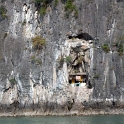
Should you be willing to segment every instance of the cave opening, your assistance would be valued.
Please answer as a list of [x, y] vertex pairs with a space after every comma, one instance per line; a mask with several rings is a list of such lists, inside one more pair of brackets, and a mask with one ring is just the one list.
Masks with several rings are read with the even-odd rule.
[[75, 36], [68, 36], [69, 39], [77, 38], [80, 39], [87, 40], [85, 41], [93, 40], [93, 38], [90, 34], [86, 33], [80, 33]]
[[72, 61], [68, 64], [67, 62], [68, 76], [68, 81], [71, 86], [85, 86], [90, 89], [92, 88], [92, 85], [90, 81], [90, 57], [91, 59], [90, 54], [90, 49], [92, 46], [93, 37], [90, 34], [86, 33], [82, 33], [82, 31], [80, 32], [76, 35], [68, 35], [68, 39], [67, 41], [69, 45], [69, 51], [70, 51], [68, 56], [67, 57], [71, 58], [70, 61]]

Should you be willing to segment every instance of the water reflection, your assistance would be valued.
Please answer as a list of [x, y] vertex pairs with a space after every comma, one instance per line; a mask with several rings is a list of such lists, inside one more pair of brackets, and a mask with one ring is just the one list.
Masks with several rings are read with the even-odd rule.
[[65, 117], [57, 116], [50, 116], [42, 117], [44, 116], [38, 117], [1, 117], [0, 120], [0, 124], [124, 124], [124, 116], [122, 115], [113, 115], [115, 116], [110, 115], [106, 116], [108, 115], [104, 116], [63, 116]]

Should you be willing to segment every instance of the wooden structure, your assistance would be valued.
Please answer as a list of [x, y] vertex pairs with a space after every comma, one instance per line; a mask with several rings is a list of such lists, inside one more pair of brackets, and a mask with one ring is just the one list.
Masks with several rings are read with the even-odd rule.
[[72, 84], [76, 84], [74, 85], [78, 86], [82, 83], [86, 83], [87, 81], [87, 74], [85, 73], [72, 73], [74, 74], [70, 74], [69, 77], [69, 83]]

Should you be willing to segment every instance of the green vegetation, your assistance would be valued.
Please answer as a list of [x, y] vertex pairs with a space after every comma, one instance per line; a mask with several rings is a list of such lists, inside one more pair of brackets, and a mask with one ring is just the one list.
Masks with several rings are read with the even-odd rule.
[[118, 42], [116, 42], [112, 44], [114, 45], [112, 46], [118, 47], [119, 43]]
[[119, 55], [123, 55], [124, 51], [124, 35], [122, 35], [119, 39], [118, 47], [118, 51]]
[[71, 64], [72, 62], [72, 57], [71, 56], [67, 56], [65, 59], [65, 61], [68, 63], [66, 64]]
[[79, 56], [78, 59], [78, 63], [82, 63], [83, 59], [83, 56]]
[[35, 55], [31, 56], [31, 60], [35, 60], [35, 56], [33, 56]]
[[47, 5], [51, 3], [52, 3], [53, 0], [35, 0], [36, 5], [38, 3], [39, 5], [39, 3]]
[[[51, 3], [52, 3], [53, 0], [34, 0], [36, 6], [40, 15], [45, 15], [46, 13], [47, 6]], [[55, 1], [57, 5], [57, 1], [55, 0]]]
[[26, 25], [26, 19], [24, 19], [22, 23], [23, 26]]
[[[46, 13], [47, 6], [53, 2], [54, 7], [56, 7], [57, 6], [59, 1], [57, 0], [34, 0], [35, 3], [35, 7], [36, 6], [38, 11], [40, 15], [45, 15]], [[74, 15], [77, 19], [78, 15], [78, 11], [76, 7], [76, 4], [75, 6], [73, 2], [75, 1], [73, 0], [61, 0], [61, 2], [65, 4], [65, 7], [64, 7], [66, 14], [65, 12], [65, 16], [68, 18], [70, 13], [74, 12]]]
[[77, 69], [73, 70], [76, 72], [74, 73], [79, 73], [79, 70], [75, 70]]
[[42, 6], [39, 11], [40, 16], [41, 15], [45, 15], [46, 13], [46, 7], [44, 6]]
[[110, 51], [110, 49], [108, 45], [109, 44], [104, 44], [103, 43], [102, 48], [106, 53]]
[[61, 68], [63, 65], [65, 61], [68, 65], [72, 63], [72, 57], [70, 56], [65, 57], [67, 58], [62, 57], [57, 60], [59, 65], [58, 67]]
[[119, 55], [123, 55], [124, 51], [124, 35], [122, 35], [118, 40], [118, 42], [113, 43], [113, 47], [114, 45], [117, 49], [117, 53], [118, 51]]
[[54, 2], [54, 6], [55, 8], [58, 4], [58, 0], [55, 0]]
[[123, 55], [124, 49], [124, 45], [123, 44], [119, 44], [118, 47], [118, 51], [119, 55]]
[[64, 6], [65, 10], [66, 14], [65, 14], [68, 19], [70, 13], [74, 12], [75, 17], [78, 17], [78, 10], [76, 9], [76, 5], [73, 4], [73, 1], [75, 0], [67, 0], [65, 4], [65, 8]]
[[35, 62], [36, 64], [41, 65], [42, 64], [42, 60], [40, 59], [36, 59]]
[[7, 11], [5, 7], [4, 6], [0, 6], [0, 14], [2, 18], [7, 18], [7, 14], [6, 16]]
[[40, 36], [36, 36], [32, 38], [33, 48], [37, 50], [41, 50], [45, 44], [46, 42], [46, 40]]
[[93, 77], [93, 78], [97, 79], [101, 76], [99, 74], [95, 74]]
[[60, 65], [63, 65], [65, 60], [66, 59], [62, 58], [60, 60]]
[[76, 6], [73, 4], [73, 0], [67, 0], [66, 4], [65, 5], [65, 11], [71, 12], [75, 10]]
[[16, 78], [11, 79], [9, 80], [12, 85], [16, 84], [18, 82], [14, 79]]
[[76, 19], [78, 16], [78, 11], [79, 10], [75, 9], [75, 12], [74, 15]]
[[59, 65], [57, 66], [60, 68], [63, 66], [65, 59], [62, 57], [57, 60]]
[[43, 1], [41, 0], [34, 0], [35, 3], [41, 3]]
[[41, 65], [42, 64], [42, 60], [40, 59], [36, 59], [36, 56], [34, 55], [32, 56], [31, 57], [31, 63]]

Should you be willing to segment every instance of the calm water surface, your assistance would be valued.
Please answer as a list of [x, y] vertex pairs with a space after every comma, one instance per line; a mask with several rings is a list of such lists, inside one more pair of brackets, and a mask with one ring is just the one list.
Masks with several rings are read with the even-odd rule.
[[1, 117], [0, 120], [0, 124], [124, 124], [124, 115], [107, 115], [109, 116], [105, 115], [107, 116], [67, 116], [63, 117], [59, 116], [55, 116], [41, 117]]

